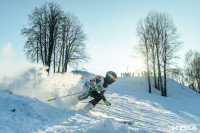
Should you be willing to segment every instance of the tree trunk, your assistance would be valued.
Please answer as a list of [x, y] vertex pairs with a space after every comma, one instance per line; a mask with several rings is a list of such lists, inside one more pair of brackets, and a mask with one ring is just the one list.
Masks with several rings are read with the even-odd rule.
[[60, 73], [61, 62], [62, 54], [63, 42], [60, 49], [60, 55], [59, 59], [58, 72]]
[[157, 59], [158, 71], [158, 76], [159, 82], [158, 81], [159, 84], [160, 89], [159, 87], [160, 90], [161, 88], [161, 93], [163, 96], [163, 87], [161, 74], [160, 63], [159, 52], [158, 43], [156, 46], [157, 55]]
[[164, 87], [163, 96], [167, 96], [167, 85], [166, 72], [166, 64], [167, 60], [166, 56], [167, 58], [166, 51], [166, 37], [165, 35], [164, 49]]
[[149, 92], [150, 94], [151, 92], [151, 82], [150, 77], [149, 64], [149, 60], [148, 49], [147, 42], [145, 40], [146, 50], [147, 63], [146, 61], [147, 65], [146, 63], [147, 66], [147, 70], [148, 78]]
[[157, 80], [156, 76], [157, 78], [156, 71], [156, 67], [155, 58], [155, 54], [154, 51], [152, 56], [153, 60], [153, 68], [154, 78], [154, 82], [155, 88], [159, 89], [158, 88], [157, 84]]
[[65, 63], [64, 59], [65, 59], [64, 55], [65, 57], [65, 51], [64, 53], [65, 49], [65, 45], [63, 45], [62, 54], [63, 52], [62, 57], [62, 72], [64, 72]]
[[56, 50], [56, 41], [55, 39], [54, 50], [54, 74], [55, 72], [56, 60], [56, 55], [55, 50], [56, 52], [55, 48]]
[[49, 73], [50, 71], [49, 72], [51, 65], [51, 60], [54, 46], [54, 37], [53, 33], [54, 31], [54, 27], [50, 27], [50, 33], [49, 44], [49, 48], [48, 53], [49, 51], [48, 56], [47, 66], [48, 66], [47, 72]]
[[167, 86], [166, 73], [166, 61], [164, 64], [164, 87], [163, 96], [167, 96]]

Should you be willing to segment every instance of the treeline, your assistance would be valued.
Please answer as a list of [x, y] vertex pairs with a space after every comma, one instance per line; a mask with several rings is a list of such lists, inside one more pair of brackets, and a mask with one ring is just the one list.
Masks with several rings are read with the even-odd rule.
[[[167, 96], [167, 82], [166, 78], [168, 77], [173, 79], [189, 87], [200, 94], [200, 52], [189, 50], [185, 55], [185, 65], [183, 69], [177, 66], [176, 67], [176, 63], [179, 58], [177, 55], [177, 51], [181, 48], [181, 41], [179, 41], [180, 36], [179, 35], [176, 27], [173, 22], [173, 19], [166, 13], [162, 13], [158, 12], [150, 11], [145, 18], [138, 21], [137, 29], [137, 35], [140, 40], [139, 44], [137, 46], [137, 50], [144, 58], [146, 66], [146, 74], [148, 79], [149, 91], [151, 94], [151, 86], [153, 82], [154, 87], [161, 90], [161, 96]], [[151, 81], [151, 75], [154, 78]]]
[[[48, 67], [47, 71], [50, 72], [51, 67], [53, 67], [53, 72], [67, 72], [67, 67], [69, 63], [74, 66], [78, 67], [77, 66], [84, 61], [87, 61], [89, 58], [86, 53], [86, 46], [84, 42], [86, 39], [86, 35], [83, 30], [82, 26], [77, 17], [72, 13], [64, 13], [59, 5], [55, 3], [51, 2], [52, 3], [45, 3], [40, 8], [36, 7], [34, 11], [28, 16], [29, 22], [28, 28], [24, 27], [21, 32], [21, 34], [28, 38], [24, 47], [25, 54], [28, 60], [32, 62], [36, 62], [38, 52], [39, 61]], [[36, 46], [38, 42], [38, 47]]]
[[186, 65], [184, 72], [185, 70], [185, 81], [188, 83], [189, 87], [196, 91], [200, 93], [200, 52], [196, 51], [191, 51], [190, 49], [190, 51], [186, 53], [185, 57], [185, 61]]
[[185, 55], [185, 65], [183, 69], [179, 67], [172, 69], [171, 70], [169, 74], [169, 78], [170, 77], [187, 86], [197, 92], [200, 93], [200, 52], [196, 51], [189, 50]]
[[144, 19], [140, 19], [138, 22], [137, 29], [137, 35], [140, 40], [139, 45], [138, 43], [137, 49], [142, 56], [145, 60], [147, 75], [148, 79], [149, 93], [151, 93], [151, 84], [150, 72], [153, 72], [153, 76], [154, 80], [153, 83], [155, 88], [161, 90], [161, 95], [163, 96], [167, 96], [167, 81], [166, 79], [168, 71], [169, 70], [171, 65], [177, 58], [176, 54], [179, 49], [180, 49], [181, 43], [179, 40], [179, 34], [177, 33], [177, 29], [174, 24], [172, 19], [168, 14], [164, 13], [156, 12], [152, 11], [148, 13], [148, 14]]

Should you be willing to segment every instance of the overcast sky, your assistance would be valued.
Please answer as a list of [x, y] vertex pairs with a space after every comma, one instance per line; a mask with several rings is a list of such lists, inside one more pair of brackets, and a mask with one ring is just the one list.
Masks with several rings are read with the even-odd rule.
[[[169, 14], [173, 19], [178, 31], [181, 35], [181, 41], [183, 42], [183, 46], [178, 54], [182, 57], [179, 61], [180, 65], [183, 66], [184, 55], [189, 49], [200, 51], [200, 45], [199, 41], [200, 35], [200, 7], [199, 9], [200, 1], [198, 0], [50, 0], [59, 4], [64, 12], [73, 12], [79, 19], [88, 38], [86, 42], [87, 50], [91, 58], [90, 62], [82, 67], [89, 71], [98, 74], [105, 75], [106, 71], [112, 70], [117, 72], [118, 76], [121, 72], [134, 71], [141, 66], [139, 60], [130, 56], [135, 54], [134, 46], [138, 43], [138, 39], [136, 35], [136, 31], [137, 23], [140, 18], [145, 18], [148, 12], [152, 10], [156, 11], [169, 13]], [[9, 60], [16, 65], [26, 62], [25, 56], [23, 50], [26, 38], [22, 36], [20, 32], [23, 27], [28, 25], [28, 14], [31, 14], [35, 7], [39, 7], [47, 1], [44, 0], [1, 0], [0, 3], [0, 54], [0, 63], [5, 60], [5, 53], [2, 49], [11, 49], [12, 53], [12, 61], [9, 55]]]

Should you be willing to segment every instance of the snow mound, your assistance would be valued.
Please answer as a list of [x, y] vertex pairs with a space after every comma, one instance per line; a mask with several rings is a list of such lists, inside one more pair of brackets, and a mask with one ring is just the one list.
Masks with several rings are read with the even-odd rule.
[[[0, 90], [0, 131], [1, 133], [28, 132], [33, 132], [44, 127], [44, 126], [51, 125], [48, 123], [51, 123], [58, 122], [58, 118], [67, 117], [69, 116], [65, 113], [65, 110], [60, 109], [41, 102], [39, 100], [35, 99], [31, 99], [28, 97], [15, 95], [8, 91], [6, 91]], [[56, 121], [52, 121], [53, 120], [54, 120]]]
[[121, 132], [127, 133], [129, 132], [127, 126], [123, 126], [116, 128], [114, 126], [111, 119], [110, 118], [106, 118], [103, 122], [96, 123], [94, 126], [94, 127], [91, 128], [91, 127], [84, 132], [89, 133], [99, 133], [97, 132], [106, 133], [123, 133]]
[[[0, 88], [3, 90], [9, 90], [16, 94], [38, 99], [43, 102], [47, 102], [48, 99], [57, 98], [59, 99], [49, 104], [62, 108], [70, 108], [70, 107], [78, 102], [78, 100], [76, 96], [71, 96], [66, 98], [60, 99], [59, 98], [60, 97], [70, 94], [76, 93], [82, 91], [83, 82], [81, 80], [81, 76], [79, 75], [75, 75], [72, 73], [56, 74], [52, 74], [48, 76], [47, 72], [45, 71], [45, 67], [35, 64], [29, 64], [24, 66], [17, 69], [17, 73], [13, 74], [15, 76], [9, 77], [11, 76], [5, 76], [0, 82]], [[63, 103], [65, 103], [65, 106], [63, 106]]]

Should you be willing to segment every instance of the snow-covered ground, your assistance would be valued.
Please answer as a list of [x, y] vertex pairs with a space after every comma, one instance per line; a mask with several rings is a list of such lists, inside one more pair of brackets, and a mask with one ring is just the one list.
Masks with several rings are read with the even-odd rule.
[[[49, 99], [83, 91], [81, 89], [85, 81], [89, 79], [92, 75], [85, 73], [81, 73], [88, 76], [87, 77], [83, 77], [77, 74], [70, 73], [60, 74], [51, 74], [49, 77], [42, 66], [36, 65], [29, 65], [18, 71], [18, 73], [11, 76], [0, 76], [0, 133], [22, 133], [37, 132], [41, 133], [46, 132], [50, 133], [59, 132], [68, 133], [72, 132], [101, 133], [118, 133], [135, 132], [139, 133], [164, 132], [193, 132], [195, 133], [200, 132], [200, 108], [199, 103], [200, 99], [200, 95], [188, 88], [168, 78], [168, 97], [160, 97], [160, 91], [153, 89], [151, 94], [148, 93], [146, 80], [145, 77], [127, 77], [119, 78], [115, 83], [110, 86], [104, 96], [113, 104], [110, 106], [102, 105], [102, 101], [96, 106], [92, 112], [86, 113], [76, 110], [75, 107], [82, 106], [87, 103], [78, 103], [77, 95], [72, 96], [59, 99], [49, 102], [46, 101]], [[112, 120], [113, 118], [117, 120], [133, 120], [136, 122], [132, 125], [122, 124]]]

